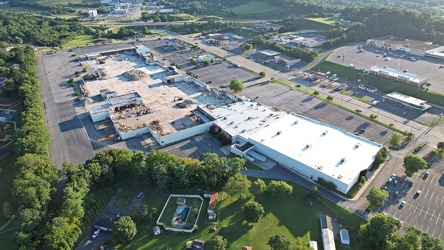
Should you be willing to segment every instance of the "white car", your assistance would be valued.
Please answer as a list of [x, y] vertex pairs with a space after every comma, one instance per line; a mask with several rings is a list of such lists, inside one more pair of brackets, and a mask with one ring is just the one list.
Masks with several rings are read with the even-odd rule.
[[98, 229], [95, 231], [94, 232], [92, 236], [93, 239], [95, 239], [99, 234], [101, 230], [99, 229]]
[[404, 202], [403, 200], [400, 204], [400, 207], [404, 207], [406, 204], [405, 200]]

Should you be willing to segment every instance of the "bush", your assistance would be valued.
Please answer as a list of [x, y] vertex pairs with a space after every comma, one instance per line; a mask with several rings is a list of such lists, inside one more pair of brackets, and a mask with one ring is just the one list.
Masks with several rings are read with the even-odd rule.
[[438, 142], [437, 147], [440, 149], [444, 149], [444, 142]]
[[333, 182], [329, 181], [326, 180], [320, 177], [319, 177], [317, 181], [317, 183], [318, 183], [322, 186], [328, 189], [332, 190], [336, 190], [337, 188], [337, 187]]
[[279, 197], [288, 197], [292, 194], [293, 190], [293, 187], [284, 181], [271, 181], [267, 186], [265, 192], [268, 194], [272, 196]]

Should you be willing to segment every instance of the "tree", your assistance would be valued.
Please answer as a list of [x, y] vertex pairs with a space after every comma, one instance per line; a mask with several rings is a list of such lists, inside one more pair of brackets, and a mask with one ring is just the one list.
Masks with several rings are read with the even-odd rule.
[[377, 187], [372, 187], [369, 192], [369, 193], [366, 197], [369, 202], [370, 202], [370, 206], [372, 207], [376, 206], [379, 207], [384, 205], [385, 201], [389, 196], [388, 192]]
[[245, 158], [237, 157], [236, 157], [229, 159], [228, 163], [230, 168], [231, 168], [231, 172], [234, 174], [240, 173], [242, 170], [246, 170], [246, 164], [247, 162]]
[[209, 61], [205, 61], [203, 62], [204, 66], [209, 66], [210, 64], [210, 62]]
[[386, 159], [388, 155], [387, 151], [385, 147], [382, 148], [382, 149], [378, 151], [375, 157], [375, 160], [372, 167], [375, 169], [379, 167], [379, 165], [386, 161]]
[[381, 214], [377, 214], [371, 218], [369, 222], [360, 226], [360, 229], [358, 235], [358, 244], [360, 248], [366, 250], [382, 249], [387, 249], [390, 242], [395, 239], [399, 235], [397, 233], [401, 226], [400, 222], [393, 218], [385, 216]]
[[264, 181], [262, 179], [258, 178], [257, 180], [253, 182], [252, 187], [253, 191], [259, 194], [264, 192], [266, 189], [266, 185]]
[[334, 100], [333, 99], [333, 97], [329, 95], [328, 97], [327, 95], [327, 100], [330, 101]]
[[155, 207], [149, 208], [148, 205], [147, 205], [143, 203], [139, 203], [131, 208], [129, 212], [129, 215], [132, 219], [136, 223], [140, 221], [153, 218], [157, 213], [157, 209]]
[[229, 195], [231, 196], [235, 196], [239, 199], [245, 198], [248, 193], [248, 191], [251, 186], [251, 181], [244, 175], [238, 173], [233, 176], [229, 178], [224, 187], [224, 191]]
[[314, 91], [313, 94], [314, 96], [318, 96], [320, 93], [318, 91]]
[[264, 78], [266, 75], [267, 74], [263, 71], [262, 70], [259, 74], [259, 77]]
[[272, 196], [279, 197], [288, 197], [292, 194], [293, 190], [293, 187], [284, 181], [276, 181], [272, 180], [267, 186], [266, 189], [266, 193], [267, 193]]
[[137, 230], [136, 225], [131, 218], [132, 217], [126, 216], [121, 216], [118, 221], [114, 222], [114, 228], [112, 232], [117, 241], [123, 243], [127, 241], [132, 240], [137, 233]]
[[414, 155], [412, 154], [408, 154], [408, 155], [404, 157], [404, 162], [405, 172], [407, 176], [411, 177], [413, 174], [414, 173], [420, 170], [425, 169], [428, 167], [428, 163], [422, 158]]
[[395, 132], [390, 136], [389, 141], [390, 145], [394, 148], [399, 148], [401, 145], [402, 139], [402, 135], [400, 133], [396, 132]]
[[10, 219], [8, 218], [12, 217], [13, 213], [13, 209], [12, 205], [8, 202], [4, 202], [6, 203], [3, 203], [2, 208], [2, 214], [4, 217]]
[[244, 86], [243, 86], [242, 82], [236, 79], [233, 79], [230, 83], [229, 88], [235, 92], [239, 92], [239, 91], [243, 90]]
[[244, 204], [243, 211], [244, 217], [247, 222], [252, 222], [254, 223], [259, 221], [263, 216], [265, 214], [263, 206], [259, 203], [254, 201], [252, 202], [250, 202], [245, 205]]
[[270, 237], [270, 238], [267, 244], [268, 245], [270, 246], [272, 250], [287, 250], [291, 249], [291, 242], [284, 234], [280, 233]]
[[213, 237], [205, 243], [205, 248], [215, 250], [225, 250], [227, 245], [227, 239], [225, 239], [221, 236], [220, 235], [216, 235]]
[[246, 50], [247, 51], [252, 49], [253, 48], [252, 44], [249, 43], [244, 45], [244, 50]]
[[313, 188], [309, 191], [308, 196], [309, 198], [316, 199], [319, 195], [319, 191], [317, 187], [318, 186], [313, 186]]
[[146, 35], [150, 34], [150, 32], [148, 28], [148, 27], [145, 26], [142, 30], [142, 34]]
[[252, 44], [255, 45], [256, 45], [260, 46], [265, 44], [266, 43], [265, 38], [261, 35], [257, 35], [259, 36], [254, 36], [252, 40]]

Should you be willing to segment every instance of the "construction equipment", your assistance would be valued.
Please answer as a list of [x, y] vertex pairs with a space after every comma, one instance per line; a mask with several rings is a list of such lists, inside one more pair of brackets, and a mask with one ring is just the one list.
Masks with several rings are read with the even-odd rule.
[[178, 96], [174, 96], [174, 101], [178, 100], [176, 101], [182, 101], [183, 99], [183, 97]]

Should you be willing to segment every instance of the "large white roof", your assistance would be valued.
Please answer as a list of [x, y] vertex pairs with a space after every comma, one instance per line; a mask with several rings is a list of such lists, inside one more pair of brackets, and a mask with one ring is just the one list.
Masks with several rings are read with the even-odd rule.
[[243, 102], [239, 102], [207, 111], [216, 120], [216, 124], [233, 137], [239, 136], [247, 140], [250, 135], [253, 134], [261, 129], [266, 127], [270, 124], [278, 119], [277, 117], [282, 117], [286, 115], [286, 113], [273, 111], [273, 110], [254, 101], [247, 101]]
[[362, 170], [367, 169], [374, 160], [374, 157], [382, 146], [379, 144], [347, 132], [333, 126], [316, 121], [297, 114], [292, 113], [285, 115], [281, 115], [281, 117], [250, 136], [250, 140], [260, 143], [269, 148], [279, 152], [307, 166], [322, 172], [327, 175], [331, 176], [339, 181], [347, 184], [355, 178]]

